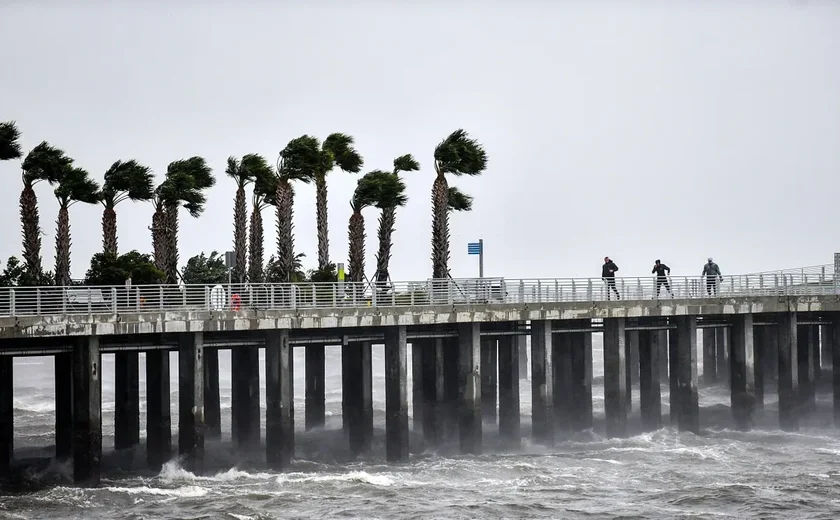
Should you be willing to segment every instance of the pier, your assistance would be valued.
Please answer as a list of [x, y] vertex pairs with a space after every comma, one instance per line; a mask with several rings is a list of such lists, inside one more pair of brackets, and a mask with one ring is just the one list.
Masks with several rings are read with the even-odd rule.
[[[605, 431], [608, 437], [626, 437], [631, 392], [637, 391], [643, 429], [652, 431], [664, 426], [661, 387], [671, 388], [670, 424], [681, 431], [699, 433], [698, 364], [702, 361], [705, 383], [727, 382], [731, 391], [731, 410], [738, 429], [751, 429], [755, 412], [764, 406], [766, 381], [778, 381], [779, 428], [793, 432], [815, 403], [815, 379], [840, 350], [840, 289], [834, 265], [725, 277], [711, 296], [700, 277], [671, 278], [672, 295], [657, 296], [653, 277], [616, 279], [620, 300], [611, 300], [601, 279], [514, 280], [505, 278], [453, 279], [354, 286], [346, 283], [191, 286], [47, 287], [0, 287], [0, 474], [9, 470], [14, 460], [13, 393], [13, 356], [56, 356], [56, 458], [72, 458], [75, 483], [96, 486], [100, 481], [101, 439], [101, 354], [115, 353], [116, 414], [115, 449], [132, 448], [140, 443], [138, 353], [146, 353], [146, 464], [155, 471], [177, 454], [190, 471], [202, 472], [205, 440], [220, 437], [218, 351], [230, 348], [232, 364], [232, 443], [243, 450], [265, 450], [266, 465], [279, 471], [289, 466], [295, 454], [294, 370], [306, 371], [305, 430], [319, 428], [325, 424], [325, 348], [341, 349], [343, 426], [348, 448], [357, 455], [370, 450], [373, 433], [371, 344], [383, 344], [385, 354], [386, 458], [393, 462], [408, 460], [410, 431], [418, 432], [430, 448], [454, 438], [463, 454], [481, 454], [484, 428], [497, 429], [506, 446], [515, 449], [521, 442], [519, 386], [528, 384], [532, 393], [532, 440], [550, 447], [561, 435], [592, 428], [592, 334], [603, 334]], [[170, 415], [169, 351], [178, 352], [178, 420], [174, 438]], [[260, 412], [259, 349], [265, 349], [266, 422], [263, 439]], [[520, 379], [524, 339], [530, 338], [530, 381]], [[840, 373], [834, 373], [835, 420], [840, 422]], [[294, 348], [306, 349], [305, 367], [293, 367]], [[408, 358], [412, 359], [413, 400], [408, 401]]]

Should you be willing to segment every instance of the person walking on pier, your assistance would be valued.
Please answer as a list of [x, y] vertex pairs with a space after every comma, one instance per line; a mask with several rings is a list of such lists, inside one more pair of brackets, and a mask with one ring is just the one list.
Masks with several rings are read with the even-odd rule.
[[656, 297], [658, 298], [660, 294], [660, 289], [663, 284], [669, 294], [673, 299], [673, 294], [670, 287], [667, 276], [670, 274], [670, 268], [658, 259], [656, 259], [652, 270], [652, 274], [656, 274]]
[[620, 299], [620, 295], [616, 288], [615, 279], [615, 273], [618, 269], [618, 267], [609, 257], [605, 257], [603, 266], [602, 267], [602, 278], [605, 282], [607, 286], [607, 296], [608, 300], [611, 299], [610, 289], [615, 292], [617, 299]]
[[717, 295], [718, 289], [718, 280], [722, 281], [722, 276], [718, 266], [710, 256], [707, 262], [704, 266], [701, 276], [706, 276], [706, 281], [707, 295], [711, 296], [712, 294]]

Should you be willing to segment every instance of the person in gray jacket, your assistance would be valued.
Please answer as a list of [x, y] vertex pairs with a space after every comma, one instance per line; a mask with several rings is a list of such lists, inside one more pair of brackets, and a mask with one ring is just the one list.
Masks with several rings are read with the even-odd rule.
[[721, 272], [717, 264], [713, 262], [713, 258], [709, 257], [707, 262], [704, 266], [701, 276], [706, 276], [706, 281], [707, 295], [711, 296], [713, 292], [717, 296], [718, 280], [722, 281], [722, 277]]

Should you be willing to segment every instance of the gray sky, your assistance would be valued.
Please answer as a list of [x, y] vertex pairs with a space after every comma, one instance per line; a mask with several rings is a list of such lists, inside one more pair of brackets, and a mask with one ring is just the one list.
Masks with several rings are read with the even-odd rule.
[[[423, 169], [407, 175], [410, 203], [398, 212], [391, 275], [399, 281], [430, 276], [430, 197], [433, 147], [448, 133], [461, 126], [485, 144], [491, 162], [483, 177], [449, 180], [475, 197], [474, 212], [451, 217], [452, 276], [475, 276], [478, 258], [466, 256], [467, 241], [486, 239], [486, 275], [511, 277], [598, 277], [603, 256], [611, 255], [625, 276], [648, 275], [653, 259], [660, 258], [678, 274], [699, 274], [706, 257], [713, 255], [725, 274], [829, 263], [839, 247], [835, 227], [840, 165], [840, 2], [675, 2], [423, 1], [406, 8], [387, 1], [303, 2], [73, 2], [0, 0], [0, 120], [17, 119], [27, 151], [43, 139], [63, 148], [98, 179], [114, 160], [136, 158], [163, 176], [168, 162], [194, 155], [206, 156], [218, 176], [204, 215], [196, 221], [183, 214], [180, 241], [182, 262], [200, 251], [231, 249], [234, 183], [223, 174], [227, 156], [261, 152], [273, 161], [288, 140], [308, 132], [322, 138], [335, 130], [355, 135], [367, 169], [389, 168], [394, 156], [412, 152]], [[91, 255], [101, 249], [101, 207], [71, 207], [73, 276], [82, 278]], [[331, 259], [346, 262], [349, 199], [357, 177], [337, 171], [329, 176]], [[0, 194], [0, 257], [20, 254], [18, 163], [0, 164], [6, 187]], [[118, 208], [120, 249], [150, 251], [151, 204], [124, 203]], [[298, 187], [295, 211], [296, 248], [316, 264], [314, 188]], [[38, 185], [46, 267], [53, 266], [56, 203], [49, 187]], [[373, 271], [377, 210], [366, 211], [370, 275]], [[266, 211], [267, 253], [274, 251], [274, 214]]]

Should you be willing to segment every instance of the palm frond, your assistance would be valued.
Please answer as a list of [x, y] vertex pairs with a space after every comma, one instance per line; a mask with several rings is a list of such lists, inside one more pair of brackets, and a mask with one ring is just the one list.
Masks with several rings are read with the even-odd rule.
[[381, 209], [401, 207], [407, 203], [407, 196], [405, 195], [406, 185], [398, 175], [391, 173], [383, 172], [383, 174], [377, 175], [375, 178], [378, 188], [376, 206]]
[[[323, 150], [330, 153], [335, 164], [343, 171], [353, 173], [358, 173], [361, 169], [364, 162], [362, 157], [353, 146], [354, 142], [354, 137], [341, 133], [333, 133], [326, 138], [323, 144]], [[332, 168], [328, 168], [327, 171]]]
[[457, 176], [464, 175], [480, 175], [487, 167], [487, 155], [483, 147], [477, 140], [470, 138], [466, 131], [458, 129], [436, 146], [434, 154], [436, 170], [441, 174], [451, 173]]
[[154, 196], [153, 175], [150, 168], [139, 163], [133, 159], [125, 162], [118, 160], [107, 170], [104, 176], [104, 183], [102, 189], [103, 200], [113, 199], [113, 205], [127, 198], [136, 201], [148, 201]]
[[87, 171], [83, 169], [74, 167], [69, 167], [62, 175], [54, 192], [62, 205], [66, 206], [70, 203], [75, 202], [81, 202], [91, 204], [99, 202], [101, 196], [98, 183], [92, 179]]
[[415, 171], [419, 170], [420, 166], [418, 161], [410, 154], [407, 154], [402, 156], [398, 157], [394, 160], [394, 173], [398, 173], [402, 171]]
[[473, 197], [461, 191], [456, 187], [448, 187], [448, 210], [453, 211], [472, 211]]
[[7, 122], [0, 122], [0, 160], [6, 160], [19, 159], [22, 154], [21, 147], [19, 141], [21, 135], [16, 125], [15, 121], [9, 121]]
[[323, 156], [318, 139], [307, 134], [290, 141], [280, 153], [280, 161], [278, 175], [290, 181], [295, 180], [308, 183], [314, 179], [315, 173], [322, 169]]
[[21, 165], [24, 172], [24, 180], [29, 184], [42, 180], [46, 181], [51, 184], [57, 183], [67, 169], [71, 167], [73, 163], [73, 159], [66, 155], [64, 151], [51, 145], [47, 141], [43, 141], [29, 152]]
[[254, 176], [251, 170], [246, 166], [244, 156], [242, 161], [230, 155], [227, 162], [227, 167], [225, 173], [230, 177], [234, 179], [238, 188], [242, 188], [250, 182], [254, 182]]
[[367, 174], [359, 179], [350, 204], [354, 212], [359, 212], [365, 208], [376, 204], [378, 199], [380, 188], [377, 176], [383, 172], [374, 171]]

